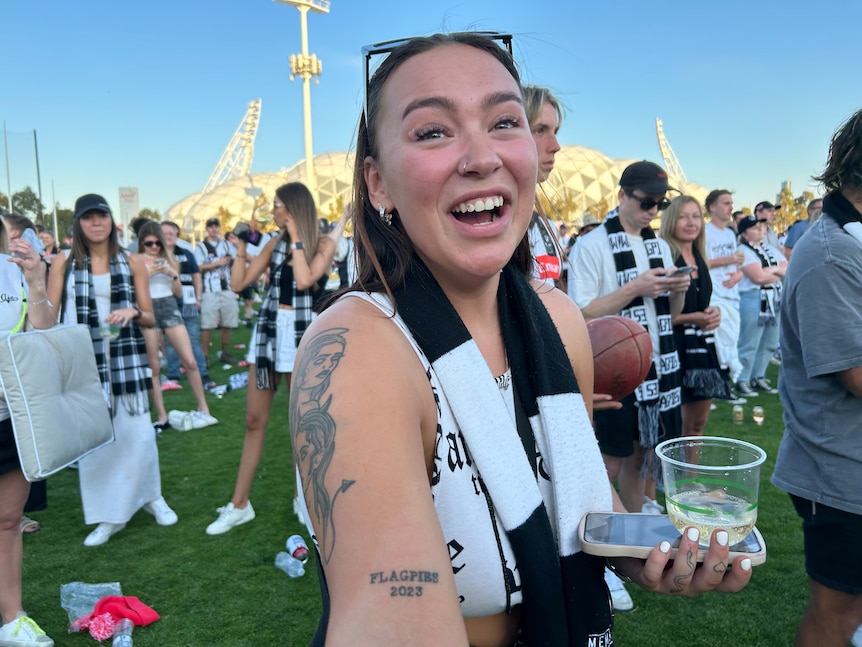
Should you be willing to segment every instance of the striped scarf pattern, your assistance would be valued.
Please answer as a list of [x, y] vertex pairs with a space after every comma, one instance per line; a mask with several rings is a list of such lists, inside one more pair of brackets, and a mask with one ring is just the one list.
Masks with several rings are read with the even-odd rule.
[[[524, 644], [563, 647], [597, 644], [612, 645], [612, 610], [603, 580], [604, 560], [581, 552], [577, 540], [577, 523], [588, 510], [611, 510], [610, 491], [594, 434], [568, 356], [550, 316], [524, 276], [510, 263], [502, 272], [498, 294], [499, 314], [504, 344], [515, 387], [516, 411], [520, 406], [526, 415], [511, 418], [494, 378], [471, 335], [435, 279], [420, 260], [415, 258], [403, 285], [394, 292], [398, 312], [431, 365], [475, 463], [516, 557], [523, 596], [521, 638]], [[536, 467], [527, 456], [536, 455], [536, 447], [542, 447], [542, 471], [550, 476], [536, 479]]]
[[[659, 337], [659, 365], [652, 363], [646, 379], [635, 391], [638, 409], [639, 443], [646, 448], [653, 448], [663, 439], [678, 437], [681, 433], [680, 407], [681, 403], [681, 368], [674, 338], [669, 296], [660, 296], [654, 300]], [[609, 214], [604, 223], [615, 262], [618, 288], [639, 276], [635, 258], [616, 209]], [[647, 227], [640, 232], [651, 268], [664, 268], [660, 244], [651, 228]], [[619, 315], [635, 320], [646, 328], [650, 329], [643, 297], [636, 297], [620, 311]]]
[[[78, 267], [74, 260], [70, 260], [74, 279], [74, 294], [76, 322], [88, 325], [90, 329], [98, 372], [107, 403], [113, 414], [117, 411], [117, 404], [122, 404], [130, 415], [145, 413], [149, 410], [148, 391], [151, 387], [151, 378], [147, 376], [148, 364], [145, 343], [139, 326], [133, 322], [121, 327], [119, 336], [110, 342], [109, 353], [99, 332], [100, 323], [94, 293], [90, 260], [88, 256], [83, 267]], [[111, 310], [135, 307], [134, 282], [126, 254], [122, 252], [110, 260], [111, 292]]]
[[258, 389], [275, 389], [274, 375], [275, 371], [274, 357], [275, 351], [274, 347], [277, 334], [277, 314], [281, 290], [281, 276], [287, 257], [287, 238], [283, 235], [275, 245], [272, 254], [270, 268], [270, 279], [269, 288], [260, 309], [255, 333], [257, 338], [256, 353], [256, 380]]
[[[758, 326], [778, 326], [777, 318], [780, 307], [782, 284], [780, 280], [776, 282], [759, 286], [760, 292], [760, 311], [758, 317]], [[747, 242], [743, 242], [760, 260], [762, 269], [779, 265], [780, 261], [772, 252], [769, 246], [759, 245], [755, 246]]]

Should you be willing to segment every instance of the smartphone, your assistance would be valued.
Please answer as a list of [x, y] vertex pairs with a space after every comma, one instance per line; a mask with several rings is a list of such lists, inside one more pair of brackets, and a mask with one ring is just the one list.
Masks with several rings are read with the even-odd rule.
[[[34, 249], [37, 254], [41, 255], [44, 250], [44, 245], [36, 233], [34, 229], [28, 227], [22, 231], [20, 238], [29, 243]], [[17, 252], [13, 255], [23, 258], [23, 254], [17, 253]]]
[[682, 266], [680, 267], [676, 267], [675, 271], [669, 273], [665, 276], [687, 275], [692, 273], [696, 268], [693, 266]]
[[[646, 559], [654, 548], [661, 542], [667, 540], [671, 545], [671, 557], [675, 558], [681, 537], [680, 533], [671, 522], [667, 515], [661, 515], [637, 513], [589, 513], [582, 518], [579, 527], [579, 537], [582, 549], [588, 554], [609, 557], [625, 556]], [[766, 559], [766, 545], [759, 531], [755, 527], [746, 538], [730, 547], [730, 561], [739, 556], [750, 557], [752, 565], [762, 564]], [[703, 562], [708, 549], [701, 547], [698, 552], [698, 562]]]

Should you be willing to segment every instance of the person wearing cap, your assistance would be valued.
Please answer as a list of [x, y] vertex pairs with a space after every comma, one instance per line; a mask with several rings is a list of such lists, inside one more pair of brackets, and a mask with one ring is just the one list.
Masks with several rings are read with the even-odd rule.
[[774, 229], [774, 223], [777, 210], [781, 209], [781, 205], [776, 205], [768, 201], [763, 201], [756, 204], [754, 211], [754, 215], [758, 218], [766, 222], [766, 233], [765, 238], [766, 242], [777, 249], [781, 249], [781, 246], [778, 235]]
[[[538, 174], [537, 181], [540, 185], [547, 180], [554, 167], [556, 153], [561, 149], [557, 137], [562, 119], [562, 108], [560, 102], [546, 87], [527, 85], [523, 87], [524, 107], [538, 154]], [[545, 282], [553, 288], [562, 279], [561, 248], [553, 228], [538, 199], [538, 192], [542, 188], [537, 186], [537, 197], [532, 220], [528, 232], [532, 254], [534, 259], [534, 277]]]
[[[733, 197], [728, 189], [715, 189], [708, 194], [705, 201], [705, 207], [710, 218], [704, 227], [706, 243], [706, 254], [712, 286], [712, 294], [710, 305], [719, 309], [721, 313], [721, 322], [714, 332], [716, 353], [731, 385], [737, 381], [742, 368], [738, 358], [739, 324], [739, 295], [738, 284], [743, 277], [740, 267], [745, 255], [738, 251], [737, 235], [733, 218]], [[730, 402], [734, 404], [745, 404], [746, 400], [738, 394], [732, 392]]]
[[738, 250], [744, 253], [741, 268], [743, 276], [739, 283], [740, 307], [740, 327], [738, 345], [738, 356], [741, 367], [734, 389], [745, 398], [756, 396], [759, 391], [773, 394], [777, 393], [765, 375], [770, 360], [778, 347], [778, 305], [781, 299], [781, 281], [786, 270], [787, 262], [780, 250], [766, 241], [767, 221], [753, 214], [741, 219], [738, 224], [740, 243]]
[[794, 247], [801, 237], [813, 222], [817, 220], [822, 212], [823, 206], [823, 200], [820, 198], [815, 198], [808, 203], [807, 208], [808, 219], [797, 221], [788, 228], [783, 250], [786, 257], [789, 261]]
[[[56, 317], [65, 323], [80, 323], [90, 326], [96, 363], [113, 422], [115, 441], [80, 459], [78, 469], [85, 524], [99, 524], [84, 540], [84, 546], [99, 546], [122, 529], [140, 508], [153, 515], [159, 525], [167, 526], [177, 522], [177, 516], [162, 497], [158, 453], [149, 410], [149, 390], [151, 386], [145, 341], [139, 326], [151, 327], [155, 324], [147, 270], [141, 257], [122, 250], [110, 207], [102, 196], [87, 193], [75, 202], [72, 249], [69, 253], [56, 255], [49, 277], [49, 295]], [[100, 327], [103, 322], [120, 326], [119, 336], [110, 340], [101, 338]]]
[[220, 221], [213, 217], [206, 221], [206, 237], [196, 245], [194, 255], [202, 274], [203, 290], [201, 305], [201, 341], [204, 354], [208, 356], [213, 328], [221, 327], [221, 350], [217, 356], [223, 363], [236, 364], [229, 351], [231, 330], [238, 327], [239, 320], [236, 296], [230, 289], [230, 271], [237, 249], [220, 235]]
[[601, 223], [595, 215], [589, 212], [585, 212], [582, 218], [578, 231], [578, 236], [582, 236], [597, 228]]
[[609, 214], [602, 225], [577, 241], [571, 263], [574, 298], [587, 320], [609, 315], [619, 315], [636, 320], [647, 328], [653, 345], [653, 365], [645, 382], [631, 395], [622, 400], [622, 409], [595, 411], [596, 433], [611, 482], [618, 478], [620, 498], [629, 512], [640, 512], [647, 498], [655, 499], [645, 494], [645, 480], [641, 474], [650, 449], [662, 439], [680, 436], [681, 379], [679, 359], [673, 335], [672, 317], [681, 312], [690, 277], [684, 274], [677, 276], [671, 250], [665, 241], [655, 236], [649, 224], [670, 204], [665, 196], [669, 188], [667, 173], [657, 164], [644, 160], [630, 165], [622, 173], [618, 195], [619, 206]]
[[832, 139], [825, 171], [815, 178], [826, 188], [822, 215], [796, 243], [784, 282], [785, 297], [781, 303], [780, 337], [783, 354], [778, 388], [783, 406], [784, 434], [780, 443], [771, 483], [789, 494], [802, 521], [809, 600], [794, 643], [799, 647], [826, 647], [862, 644], [862, 553], [858, 548], [862, 537], [862, 401], [862, 205], [862, 109], [840, 126]]
[[[246, 267], [261, 253], [270, 238], [270, 234], [261, 232], [259, 224], [254, 214], [246, 223], [242, 223], [235, 228], [234, 233], [239, 239], [246, 242]], [[248, 328], [252, 328], [253, 304], [257, 293], [258, 281], [256, 280], [242, 289], [239, 294], [243, 301], [244, 313], [244, 325]]]
[[[21, 469], [9, 411], [4, 398], [0, 397], [0, 645], [32, 645], [40, 647], [52, 647], [54, 643], [37, 624], [23, 611], [22, 578], [23, 551], [21, 522], [30, 487]], [[0, 296], [0, 330], [4, 335], [20, 332], [26, 323], [37, 329], [51, 328], [56, 322], [46, 290], [44, 266], [39, 255], [29, 242], [20, 238], [11, 239], [4, 219], [0, 216]]]

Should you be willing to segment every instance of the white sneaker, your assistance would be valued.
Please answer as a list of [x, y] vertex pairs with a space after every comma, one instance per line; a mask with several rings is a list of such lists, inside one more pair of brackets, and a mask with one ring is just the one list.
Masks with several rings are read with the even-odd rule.
[[164, 526], [168, 526], [176, 524], [178, 520], [176, 513], [169, 507], [163, 497], [161, 497], [153, 501], [144, 504], [143, 510], [154, 516], [158, 525]]
[[200, 411], [193, 411], [190, 413], [191, 421], [191, 425], [193, 429], [202, 429], [206, 427], [218, 424], [218, 420], [210, 414]]
[[862, 625], [856, 631], [851, 641], [853, 647], [862, 647]]
[[297, 518], [300, 524], [304, 524], [305, 522], [304, 516], [300, 505], [298, 497], [294, 497], [293, 502], [293, 511]]
[[604, 572], [604, 578], [610, 592], [613, 604], [614, 611], [631, 611], [634, 607], [633, 601], [626, 589], [623, 581], [613, 572], [606, 568]]
[[4, 625], [0, 626], [0, 647], [54, 647], [54, 641], [49, 637], [45, 633], [38, 625], [38, 624], [23, 612], [19, 612], [16, 619]]
[[645, 495], [644, 496], [644, 501], [641, 512], [647, 514], [665, 514], [665, 508], [659, 504], [656, 500], [652, 499]]
[[249, 500], [245, 508], [237, 509], [230, 501], [226, 506], [216, 509], [219, 513], [218, 519], [209, 525], [206, 529], [206, 534], [211, 535], [217, 535], [225, 533], [234, 527], [252, 521], [255, 517], [255, 513]]
[[89, 547], [98, 546], [106, 543], [111, 536], [125, 528], [126, 524], [100, 523], [85, 539], [83, 543], [84, 545]]

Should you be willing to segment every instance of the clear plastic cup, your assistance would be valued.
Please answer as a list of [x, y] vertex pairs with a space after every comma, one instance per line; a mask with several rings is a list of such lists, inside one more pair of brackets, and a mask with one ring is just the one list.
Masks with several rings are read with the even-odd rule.
[[766, 452], [754, 444], [730, 438], [703, 436], [688, 436], [661, 442], [654, 450], [661, 461], [667, 512], [674, 526], [682, 533], [687, 527], [694, 526], [700, 531], [700, 545], [708, 546], [713, 531], [720, 528], [728, 532], [730, 546], [742, 540], [752, 531], [757, 519], [760, 467], [766, 459]]

